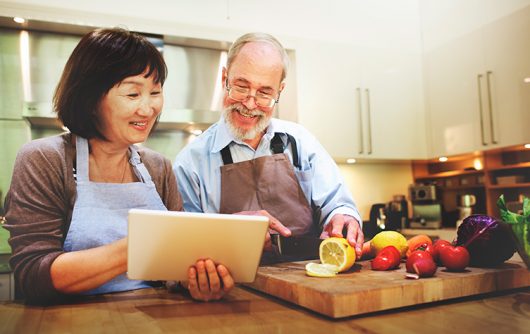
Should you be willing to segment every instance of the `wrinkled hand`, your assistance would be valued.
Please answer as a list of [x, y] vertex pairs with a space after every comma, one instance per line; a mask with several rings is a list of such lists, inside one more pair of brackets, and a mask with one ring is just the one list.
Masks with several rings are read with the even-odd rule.
[[216, 266], [212, 260], [208, 259], [206, 260], [198, 260], [195, 265], [190, 267], [188, 270], [188, 278], [187, 287], [192, 298], [196, 300], [205, 301], [219, 300], [233, 288], [235, 283], [227, 268], [220, 264]]
[[323, 232], [321, 233], [320, 238], [323, 239], [331, 237], [344, 237], [342, 233], [345, 226], [347, 230], [347, 233], [345, 237], [350, 245], [355, 248], [356, 254], [357, 259], [360, 259], [362, 254], [362, 248], [364, 241], [364, 235], [361, 228], [359, 223], [356, 219], [351, 216], [342, 214], [335, 214], [326, 226]]
[[257, 211], [242, 211], [235, 214], [250, 215], [257, 215], [264, 216], [269, 218], [269, 229], [266, 235], [264, 246], [264, 251], [268, 251], [272, 250], [271, 233], [272, 231], [276, 231], [281, 235], [285, 237], [291, 236], [291, 231], [286, 227], [278, 220], [267, 212], [266, 210], [261, 210]]

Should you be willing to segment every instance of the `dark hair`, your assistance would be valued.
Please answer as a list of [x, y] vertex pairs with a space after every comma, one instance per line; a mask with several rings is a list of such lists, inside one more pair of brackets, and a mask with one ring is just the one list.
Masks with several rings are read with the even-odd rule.
[[97, 29], [85, 35], [80, 41], [68, 59], [55, 92], [53, 100], [55, 110], [63, 124], [73, 133], [88, 139], [95, 137], [105, 139], [99, 130], [99, 106], [102, 99], [112, 87], [128, 77], [143, 74], [147, 69], [146, 78], [154, 74], [154, 79], [156, 83], [164, 84], [167, 74], [167, 67], [161, 54], [152, 43], [148, 41], [145, 37], [121, 28], [112, 28], [108, 29]]

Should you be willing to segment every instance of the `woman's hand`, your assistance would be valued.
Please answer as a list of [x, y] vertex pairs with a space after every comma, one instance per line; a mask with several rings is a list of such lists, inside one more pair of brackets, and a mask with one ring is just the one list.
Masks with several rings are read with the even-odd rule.
[[233, 288], [235, 283], [227, 268], [223, 264], [215, 265], [213, 261], [209, 259], [204, 260], [198, 260], [195, 265], [189, 268], [188, 273], [188, 280], [187, 287], [192, 298], [202, 301], [206, 301], [219, 300]]

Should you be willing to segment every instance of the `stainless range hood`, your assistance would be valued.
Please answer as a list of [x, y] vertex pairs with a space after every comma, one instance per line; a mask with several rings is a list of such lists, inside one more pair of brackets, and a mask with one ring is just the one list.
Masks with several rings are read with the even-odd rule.
[[[81, 35], [92, 28], [64, 25], [63, 33], [58, 33], [57, 23], [49, 24], [49, 31], [44, 31], [48, 25], [44, 22], [30, 22], [26, 27], [38, 27], [39, 31], [20, 29], [13, 29], [13, 23], [7, 24], [9, 18], [0, 17], [0, 43], [11, 45], [9, 58], [19, 70], [11, 71], [8, 78], [0, 78], [4, 82], [16, 83], [20, 90], [10, 105], [22, 106], [22, 110], [18, 114], [28, 121], [32, 127], [45, 128], [60, 128], [61, 124], [56, 119], [56, 115], [52, 110], [52, 96], [67, 59], [81, 37]], [[160, 36], [148, 36], [162, 52], [168, 66], [168, 76], [164, 86], [165, 104], [156, 131], [175, 130], [191, 132], [205, 129], [218, 120], [220, 115], [222, 90], [221, 79], [221, 70], [226, 60], [226, 43], [217, 43], [219, 48], [214, 48], [211, 40], [208, 44], [209, 48], [201, 47], [201, 43], [190, 43], [195, 46], [185, 46], [169, 44]], [[179, 41], [172, 36], [169, 41]]]

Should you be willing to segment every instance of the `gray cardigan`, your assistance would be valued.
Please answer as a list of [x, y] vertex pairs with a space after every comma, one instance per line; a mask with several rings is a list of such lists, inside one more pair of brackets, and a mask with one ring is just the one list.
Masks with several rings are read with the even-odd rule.
[[[53, 261], [64, 252], [63, 245], [69, 226], [76, 197], [76, 185], [73, 173], [73, 168], [75, 161], [75, 138], [71, 133], [31, 141], [23, 146], [17, 154], [11, 184], [5, 200], [6, 220], [4, 226], [11, 234], [9, 241], [13, 253], [9, 262], [14, 271], [16, 286], [23, 294], [28, 303], [44, 304], [56, 301], [61, 295], [54, 287], [51, 280], [50, 268]], [[175, 211], [182, 211], [182, 202], [170, 161], [160, 154], [145, 148], [139, 148], [140, 157], [150, 174], [161, 198], [168, 210]]]

